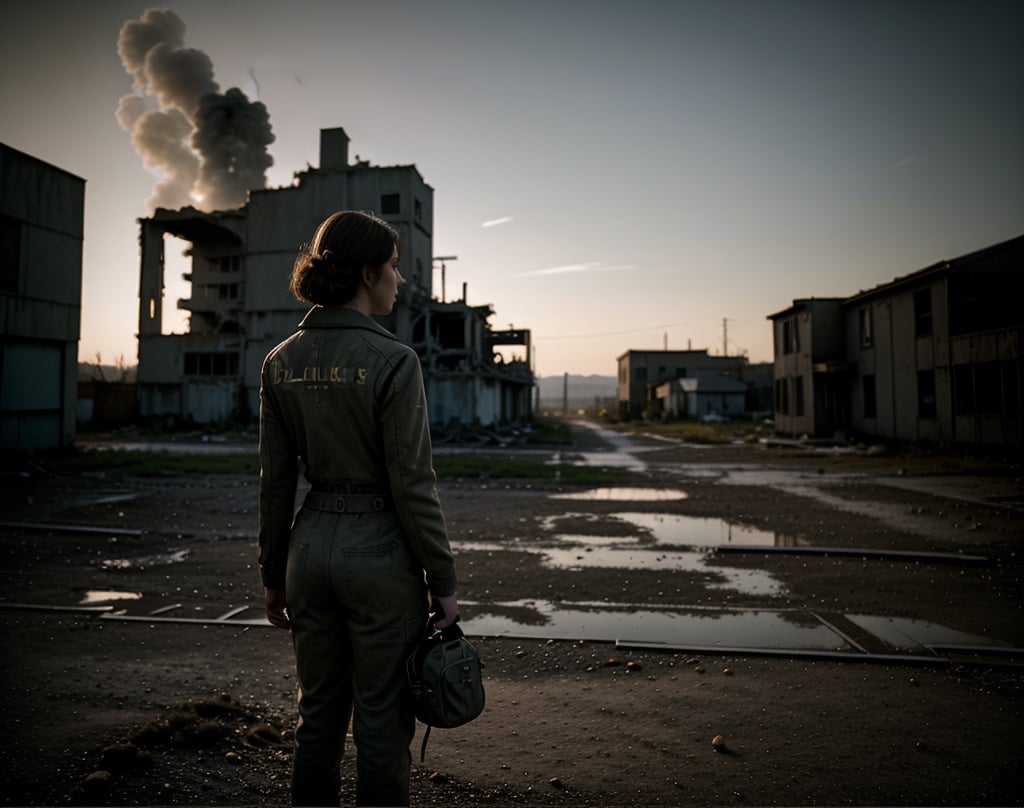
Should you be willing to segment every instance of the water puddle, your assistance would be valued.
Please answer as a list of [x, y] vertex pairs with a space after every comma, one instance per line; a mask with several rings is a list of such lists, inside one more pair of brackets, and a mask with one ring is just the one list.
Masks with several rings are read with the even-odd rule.
[[137, 600], [142, 598], [142, 592], [136, 592], [109, 590], [90, 590], [85, 593], [79, 603], [79, 605], [88, 605], [104, 603], [121, 600]]
[[103, 569], [122, 570], [143, 570], [151, 567], [168, 565], [183, 562], [189, 555], [190, 550], [184, 549], [168, 553], [118, 559], [105, 559], [98, 563]]
[[774, 597], [786, 594], [785, 586], [767, 570], [736, 568], [710, 564], [711, 554], [703, 551], [684, 552], [663, 550], [652, 546], [640, 547], [637, 537], [579, 536], [556, 536], [551, 540], [556, 546], [546, 547], [527, 545], [520, 541], [505, 544], [455, 541], [453, 545], [458, 552], [499, 552], [504, 551], [523, 552], [542, 556], [544, 565], [569, 571], [574, 570], [605, 568], [628, 570], [654, 570], [664, 572], [690, 572], [706, 576], [704, 586], [710, 590], [729, 591], [743, 594]]
[[461, 621], [466, 633], [481, 636], [511, 635], [526, 638], [634, 643], [652, 643], [693, 647], [722, 648], [752, 647], [810, 651], [856, 652], [846, 639], [810, 614], [798, 612], [770, 611], [717, 611], [699, 610], [659, 611], [640, 609], [621, 610], [604, 607], [560, 608], [545, 600], [519, 603], [476, 605], [466, 609], [472, 616]]
[[807, 542], [794, 536], [743, 525], [736, 525], [721, 519], [696, 517], [672, 514], [628, 512], [613, 514], [615, 518], [631, 523], [649, 532], [657, 543], [680, 546], [703, 547], [716, 547], [732, 544], [767, 546], [804, 546]]
[[665, 501], [682, 500], [688, 498], [688, 493], [677, 489], [617, 487], [604, 487], [580, 492], [566, 492], [549, 495], [551, 499], [582, 501]]
[[989, 646], [993, 644], [992, 638], [964, 632], [926, 621], [907, 618], [846, 614], [848, 620], [866, 630], [886, 644], [896, 650], [920, 653], [929, 650], [933, 646]]
[[705, 584], [709, 589], [734, 591], [749, 595], [781, 596], [785, 591], [783, 584], [767, 571], [743, 569], [707, 565], [708, 554], [701, 552], [667, 552], [651, 549], [626, 549], [615, 547], [555, 548], [539, 550], [548, 566], [569, 570], [578, 570], [588, 568], [609, 568], [631, 570], [688, 571], [707, 575], [712, 579]]
[[[629, 646], [712, 652], [847, 656], [852, 659], [878, 657], [859, 646], [813, 612], [760, 610], [676, 609], [655, 610], [595, 603], [554, 604], [545, 600], [490, 604], [465, 603], [462, 624], [467, 634], [478, 636], [504, 636], [529, 639], [606, 642]], [[882, 657], [940, 661], [944, 649], [970, 648], [997, 651], [1015, 650], [1001, 642], [922, 620], [848, 614], [843, 617], [872, 634], [885, 649]]]

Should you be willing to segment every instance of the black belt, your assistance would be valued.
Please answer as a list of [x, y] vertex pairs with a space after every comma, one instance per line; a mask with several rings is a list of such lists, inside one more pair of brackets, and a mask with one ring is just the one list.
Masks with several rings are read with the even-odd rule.
[[361, 513], [378, 512], [392, 509], [392, 502], [390, 497], [382, 494], [346, 494], [322, 492], [314, 489], [307, 494], [303, 504], [313, 510], [338, 513]]
[[315, 482], [311, 484], [312, 491], [319, 493], [363, 495], [375, 495], [386, 496], [389, 492], [387, 487], [375, 482], [367, 481], [356, 481], [346, 480], [333, 482]]

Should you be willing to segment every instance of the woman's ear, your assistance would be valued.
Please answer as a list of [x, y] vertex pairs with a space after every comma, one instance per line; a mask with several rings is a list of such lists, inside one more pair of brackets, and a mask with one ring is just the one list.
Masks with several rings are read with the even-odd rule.
[[373, 289], [375, 278], [372, 269], [369, 267], [364, 267], [362, 271], [362, 280], [367, 289]]

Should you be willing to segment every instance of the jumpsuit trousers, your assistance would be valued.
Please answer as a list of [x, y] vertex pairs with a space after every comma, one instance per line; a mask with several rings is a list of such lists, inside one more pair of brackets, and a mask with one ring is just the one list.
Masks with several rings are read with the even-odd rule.
[[415, 718], [405, 676], [405, 661], [423, 632], [429, 606], [423, 569], [412, 554], [395, 512], [343, 513], [315, 510], [306, 505], [300, 509], [292, 529], [286, 573], [286, 586], [299, 686], [299, 721], [296, 728], [292, 787], [293, 805], [339, 806], [340, 766], [350, 717], [356, 750], [357, 806], [409, 805], [410, 745], [415, 732]]

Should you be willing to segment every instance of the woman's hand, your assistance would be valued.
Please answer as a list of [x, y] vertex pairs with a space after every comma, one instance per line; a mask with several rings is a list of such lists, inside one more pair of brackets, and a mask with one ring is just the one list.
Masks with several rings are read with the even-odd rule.
[[266, 614], [267, 619], [273, 626], [284, 629], [290, 630], [291, 624], [287, 611], [287, 603], [285, 590], [281, 589], [265, 588]]
[[459, 619], [459, 608], [456, 594], [447, 596], [432, 596], [432, 610], [434, 614], [439, 615], [434, 624], [436, 628], [444, 628], [453, 624]]

